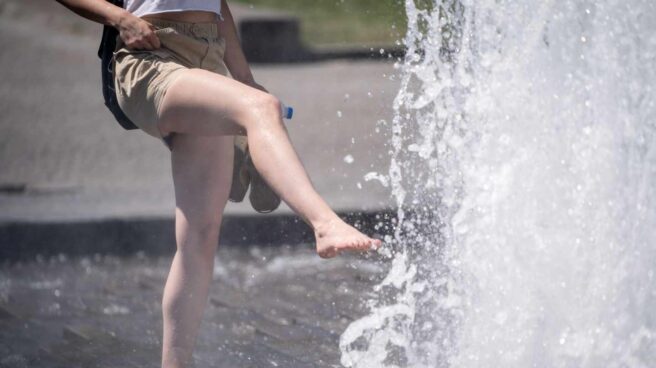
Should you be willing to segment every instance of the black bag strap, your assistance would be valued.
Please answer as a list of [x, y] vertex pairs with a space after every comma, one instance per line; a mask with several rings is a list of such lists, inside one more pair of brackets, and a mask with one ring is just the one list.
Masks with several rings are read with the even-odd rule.
[[[98, 56], [101, 60], [102, 90], [105, 104], [117, 121], [124, 129], [129, 130], [137, 129], [137, 127], [125, 114], [121, 109], [118, 103], [114, 86], [113, 54], [116, 47], [117, 38], [119, 34], [118, 30], [113, 27], [105, 25], [98, 51]], [[123, 7], [123, 0], [107, 0], [115, 6]]]

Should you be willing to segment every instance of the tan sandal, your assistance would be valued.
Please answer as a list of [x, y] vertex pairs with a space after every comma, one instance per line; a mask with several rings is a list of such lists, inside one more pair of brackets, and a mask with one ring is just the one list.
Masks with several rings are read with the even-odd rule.
[[258, 212], [263, 213], [268, 213], [273, 211], [279, 207], [281, 201], [277, 194], [271, 189], [253, 165], [248, 149], [247, 140], [246, 136], [235, 136], [234, 145], [234, 161], [232, 182], [229, 199], [234, 202], [242, 202], [250, 185], [249, 199], [252, 207]]
[[253, 165], [249, 152], [247, 150], [247, 154], [244, 165], [248, 171], [250, 179], [250, 187], [249, 198], [251, 205], [257, 212], [264, 213], [268, 213], [273, 211], [279, 207], [281, 200], [277, 194], [272, 190]]
[[244, 136], [235, 136], [234, 143], [234, 158], [232, 182], [229, 197], [230, 201], [235, 202], [241, 202], [244, 198], [251, 180], [247, 169], [244, 164], [247, 156], [248, 156], [247, 147], [247, 138]]

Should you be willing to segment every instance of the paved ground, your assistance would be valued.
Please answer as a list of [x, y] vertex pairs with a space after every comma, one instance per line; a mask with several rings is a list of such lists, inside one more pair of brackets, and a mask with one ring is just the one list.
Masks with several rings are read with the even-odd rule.
[[[139, 256], [126, 259], [96, 256], [77, 258], [58, 257], [31, 262], [0, 265], [0, 367], [23, 368], [158, 367], [161, 347], [161, 293], [171, 257], [154, 258]], [[195, 358], [197, 367], [240, 368], [288, 367], [286, 368], [339, 367], [338, 337], [350, 321], [366, 313], [361, 300], [383, 273], [380, 264], [369, 260], [349, 258], [322, 260], [308, 250], [252, 247], [248, 248], [227, 248], [220, 250], [214, 272], [215, 277], [208, 306], [202, 325]]]
[[[54, 222], [133, 217], [170, 217], [173, 209], [172, 184], [169, 175], [168, 150], [157, 141], [140, 132], [124, 132], [113, 120], [102, 104], [99, 80], [99, 62], [95, 54], [100, 28], [75, 16], [53, 1], [29, 0], [0, 0], [0, 77], [0, 167], [0, 221]], [[319, 191], [339, 211], [364, 210], [373, 211], [390, 206], [388, 190], [375, 181], [366, 182], [362, 176], [371, 171], [386, 172], [388, 162], [385, 129], [376, 129], [380, 119], [390, 120], [393, 97], [397, 89], [392, 62], [333, 62], [308, 64], [253, 66], [256, 79], [297, 110], [295, 117], [289, 124], [290, 134]], [[227, 214], [255, 214], [248, 206], [230, 204]], [[285, 207], [279, 213], [289, 212]]]

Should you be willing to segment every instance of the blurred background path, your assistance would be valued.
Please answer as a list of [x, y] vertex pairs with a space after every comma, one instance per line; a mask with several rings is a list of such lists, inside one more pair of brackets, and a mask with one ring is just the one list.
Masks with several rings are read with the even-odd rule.
[[[75, 15], [53, 1], [27, 0], [0, 0], [0, 79], [0, 239], [14, 242], [21, 237], [16, 224], [36, 223], [97, 222], [126, 219], [171, 220], [174, 207], [168, 150], [161, 143], [141, 132], [123, 131], [103, 105], [100, 86], [99, 63], [96, 53], [101, 27]], [[371, 172], [386, 172], [388, 161], [385, 130], [379, 121], [390, 121], [393, 99], [398, 86], [391, 61], [360, 61], [335, 60], [315, 63], [261, 64], [252, 66], [256, 79], [287, 104], [295, 107], [295, 116], [288, 124], [290, 135], [319, 192], [341, 213], [352, 212], [376, 213], [390, 208], [389, 191], [378, 182], [364, 180], [364, 175]], [[241, 204], [228, 204], [227, 216], [259, 218], [246, 201]], [[232, 4], [238, 20], [267, 13], [245, 5]], [[277, 216], [291, 218], [289, 209], [284, 206], [266, 218], [270, 222]]]

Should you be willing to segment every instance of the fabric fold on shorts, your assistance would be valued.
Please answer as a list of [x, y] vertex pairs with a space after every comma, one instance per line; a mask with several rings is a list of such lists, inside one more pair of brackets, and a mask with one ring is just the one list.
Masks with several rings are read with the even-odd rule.
[[223, 59], [225, 51], [225, 40], [220, 36], [217, 23], [192, 23], [176, 22], [148, 19], [156, 27], [155, 34], [159, 37], [161, 48], [154, 50], [129, 50], [119, 38], [114, 56], [114, 80], [119, 106], [135, 125], [150, 135], [163, 140], [168, 145], [167, 140], [161, 134], [157, 126], [159, 108], [169, 86], [175, 79], [177, 73], [185, 69], [198, 68], [224, 75], [228, 73]]

